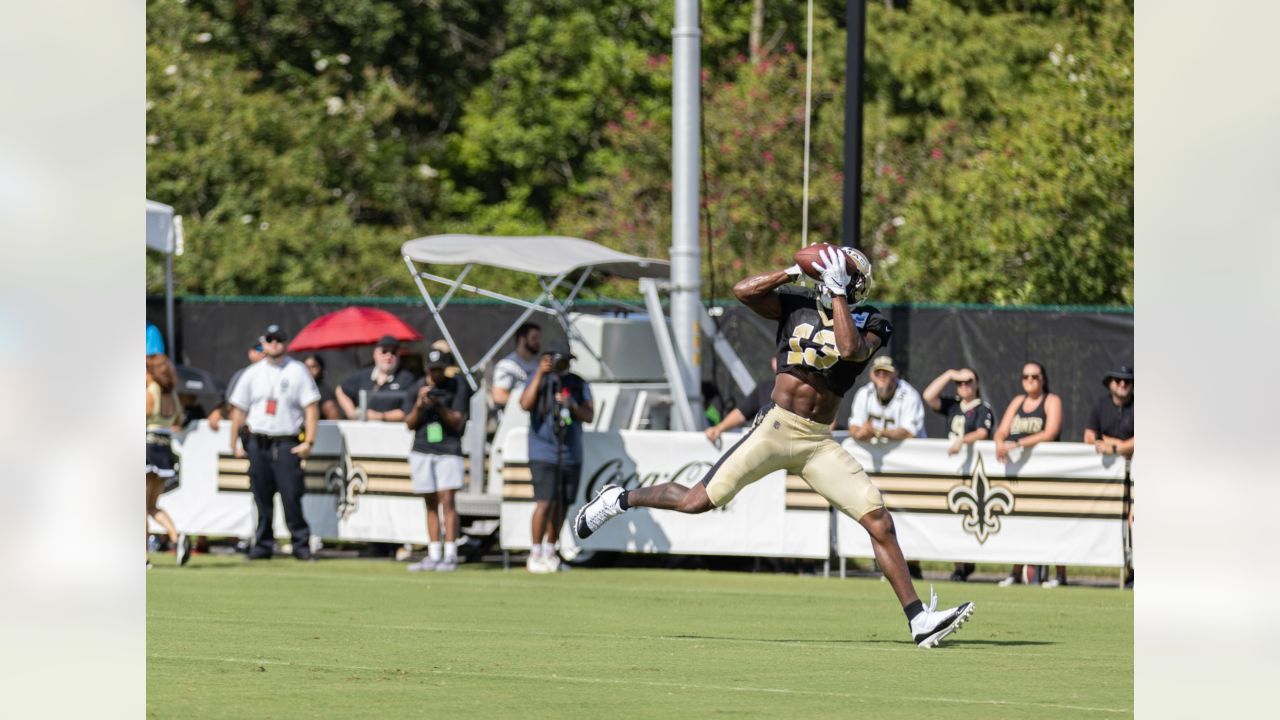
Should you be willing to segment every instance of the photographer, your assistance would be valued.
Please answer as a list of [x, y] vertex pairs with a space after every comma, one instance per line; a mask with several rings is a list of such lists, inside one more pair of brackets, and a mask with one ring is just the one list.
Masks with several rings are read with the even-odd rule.
[[[405, 424], [414, 432], [414, 441], [409, 457], [412, 490], [425, 499], [429, 540], [427, 557], [407, 567], [409, 571], [451, 571], [456, 569], [459, 520], [454, 495], [463, 485], [465, 468], [461, 445], [461, 438], [467, 422], [471, 392], [467, 384], [447, 375], [446, 371], [454, 364], [452, 354], [434, 348], [427, 356], [427, 376], [412, 389], [403, 409], [406, 414]], [[442, 521], [444, 525], [444, 543], [440, 542]]]
[[539, 364], [520, 397], [520, 406], [530, 413], [528, 456], [534, 490], [535, 508], [532, 520], [532, 545], [527, 567], [532, 573], [547, 573], [559, 570], [560, 560], [555, 547], [567, 508], [576, 495], [583, 458], [583, 424], [593, 421], [594, 413], [589, 386], [583, 379], [569, 371], [571, 356], [567, 340], [556, 339], [541, 356]]

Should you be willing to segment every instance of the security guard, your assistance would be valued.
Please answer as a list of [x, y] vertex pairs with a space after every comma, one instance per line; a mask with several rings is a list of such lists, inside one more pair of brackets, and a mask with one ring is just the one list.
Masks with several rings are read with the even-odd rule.
[[[318, 422], [320, 393], [306, 365], [285, 355], [285, 335], [278, 325], [271, 324], [262, 335], [263, 358], [243, 371], [229, 398], [232, 410], [231, 449], [236, 458], [248, 456], [250, 481], [258, 518], [253, 545], [249, 551], [249, 559], [269, 559], [273, 552], [273, 501], [275, 493], [279, 492], [291, 537], [294, 557], [301, 560], [311, 560], [309, 527], [303, 515], [301, 500], [305, 490], [302, 462], [311, 452]], [[238, 444], [240, 427], [247, 421], [249, 431], [247, 443], [242, 447]]]

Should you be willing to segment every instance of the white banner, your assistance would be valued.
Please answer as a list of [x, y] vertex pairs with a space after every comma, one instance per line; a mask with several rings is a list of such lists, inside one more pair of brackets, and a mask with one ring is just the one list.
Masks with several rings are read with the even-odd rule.
[[[1010, 454], [1008, 465], [996, 460], [993, 442], [980, 442], [953, 457], [946, 454], [946, 440], [915, 440], [871, 446], [846, 439], [843, 446], [870, 472], [895, 520], [899, 542], [908, 559], [1112, 566], [1123, 566], [1123, 521], [1126, 464], [1123, 458], [1098, 455], [1092, 446], [1079, 443], [1048, 443]], [[843, 557], [873, 557], [867, 533], [853, 520], [841, 514], [837, 519], [838, 554]]]
[[[349, 421], [321, 421], [313, 453], [304, 463], [307, 491], [303, 499], [304, 514], [314, 534], [325, 539], [427, 543], [425, 506], [422, 498], [411, 493], [407, 457], [413, 434], [401, 423], [373, 423]], [[203, 420], [181, 439], [180, 488], [161, 497], [160, 505], [170, 514], [180, 530], [189, 534], [249, 537], [255, 525], [254, 505], [248, 482], [248, 460], [228, 456], [230, 422], [224, 422], [215, 434]], [[273, 523], [277, 537], [289, 537], [278, 495]]]
[[[867, 469], [893, 513], [903, 551], [911, 559], [1116, 566], [1124, 564], [1122, 539], [1126, 469], [1124, 459], [1097, 455], [1091, 445], [1052, 442], [1013, 456], [1007, 466], [996, 461], [992, 444], [984, 441], [955, 456], [946, 455], [946, 440], [912, 440], [870, 447], [846, 440], [843, 446]], [[653, 553], [742, 555], [826, 559], [830, 543], [830, 506], [800, 478], [778, 472], [744, 489], [726, 508], [695, 516], [639, 508], [608, 524], [582, 545], [587, 549]], [[427, 543], [424, 502], [411, 491], [407, 459], [412, 434], [400, 423], [324, 422], [320, 423], [315, 451], [305, 464], [307, 492], [302, 505], [313, 533], [325, 539]], [[632, 488], [674, 481], [691, 487], [740, 436], [726, 434], [719, 449], [698, 433], [654, 431], [586, 432], [585, 461], [571, 520], [578, 506], [606, 483]], [[203, 421], [182, 438], [181, 486], [160, 500], [182, 531], [192, 534], [248, 537], [254, 526], [253, 500], [248, 490], [247, 460], [227, 456], [229, 422], [214, 434]], [[505, 549], [528, 549], [531, 540], [532, 486], [526, 459], [527, 430], [521, 427], [502, 439], [501, 544]], [[872, 557], [866, 532], [843, 514], [837, 516], [837, 549], [842, 557]], [[277, 498], [275, 524], [277, 537], [288, 537]], [[566, 525], [561, 544], [572, 549], [575, 541]]]

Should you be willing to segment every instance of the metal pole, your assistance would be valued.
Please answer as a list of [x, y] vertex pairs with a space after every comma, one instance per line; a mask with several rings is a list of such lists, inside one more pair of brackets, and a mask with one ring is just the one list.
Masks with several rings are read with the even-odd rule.
[[700, 37], [698, 0], [676, 0], [673, 40], [673, 116], [672, 197], [671, 299], [670, 312], [676, 350], [682, 360], [680, 364], [686, 396], [695, 419], [700, 419], [703, 411], [700, 389], [701, 369], [699, 208], [701, 131], [700, 126]]
[[176, 339], [174, 333], [174, 299], [173, 276], [173, 255], [174, 249], [172, 244], [166, 256], [166, 320], [167, 346], [169, 358], [173, 363], [177, 364], [176, 347]]
[[865, 0], [846, 0], [846, 73], [843, 206], [842, 217], [842, 245], [860, 249], [861, 241], [861, 212], [863, 147], [862, 143], [863, 127], [863, 85], [862, 70], [865, 51]]

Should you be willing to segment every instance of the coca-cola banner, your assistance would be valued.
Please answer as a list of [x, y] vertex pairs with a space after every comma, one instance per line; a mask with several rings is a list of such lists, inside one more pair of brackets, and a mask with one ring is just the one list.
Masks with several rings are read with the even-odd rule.
[[[793, 503], [784, 472], [775, 473], [743, 489], [728, 506], [696, 516], [637, 508], [607, 524], [581, 544], [583, 549], [672, 554], [701, 554], [807, 558], [828, 558], [830, 543], [829, 514], [825, 508]], [[585, 433], [583, 467], [575, 502], [568, 515], [571, 520], [578, 507], [606, 484], [617, 484], [629, 489], [671, 482], [691, 486], [700, 481], [720, 456], [741, 437], [736, 434], [724, 434], [721, 445], [714, 445], [698, 432], [632, 431]], [[505, 456], [503, 499], [500, 528], [502, 548], [512, 550], [529, 549], [531, 541], [530, 525], [534, 504], [525, 456], [519, 453], [527, 431], [520, 427], [504, 440]], [[571, 555], [579, 543], [567, 529], [561, 535], [561, 546]]]

